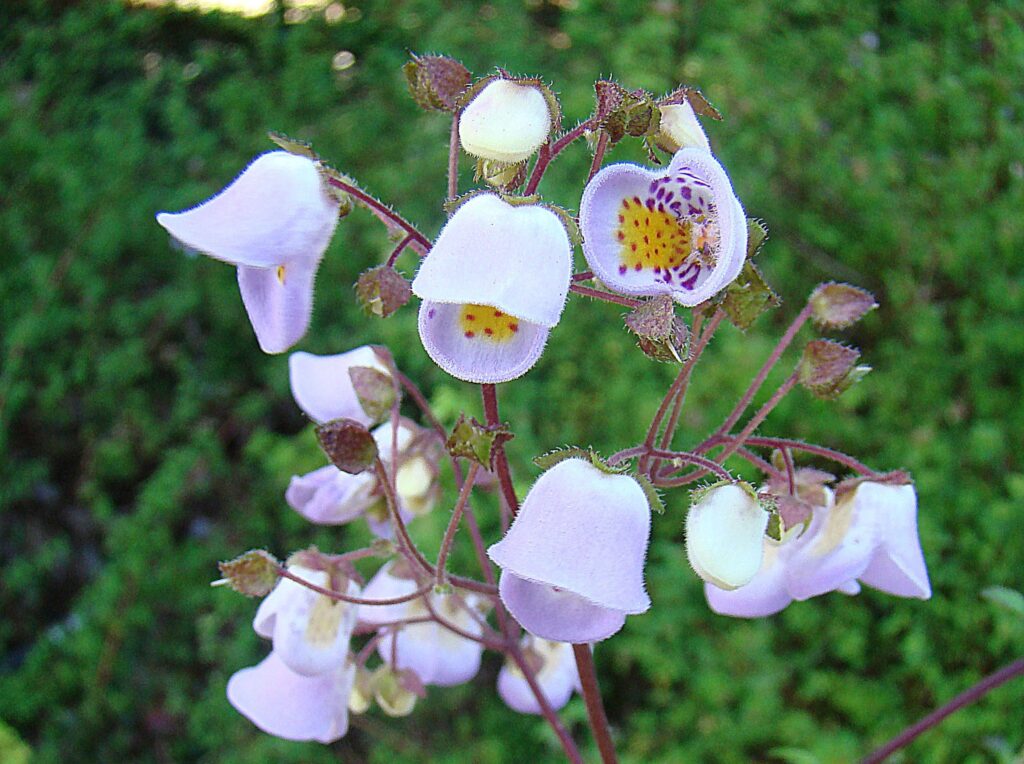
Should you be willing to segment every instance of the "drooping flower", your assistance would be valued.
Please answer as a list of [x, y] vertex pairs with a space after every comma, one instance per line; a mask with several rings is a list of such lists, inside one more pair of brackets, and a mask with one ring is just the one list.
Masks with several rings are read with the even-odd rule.
[[341, 354], [321, 356], [306, 352], [293, 352], [289, 358], [289, 379], [293, 396], [300, 409], [316, 423], [322, 424], [331, 420], [345, 418], [355, 420], [366, 426], [372, 425], [374, 421], [362, 408], [349, 373], [352, 368], [366, 367], [390, 376], [390, 371], [371, 346], [362, 346]]
[[927, 599], [932, 595], [927, 571], [917, 532], [917, 501], [913, 486], [863, 482], [835, 503], [831, 490], [825, 488], [825, 505], [816, 507], [809, 526], [803, 535], [791, 534], [779, 543], [766, 539], [764, 561], [751, 583], [728, 592], [711, 584], [705, 584], [705, 593], [712, 611], [742, 617], [761, 617], [779, 612], [795, 600], [803, 600], [832, 591], [857, 594], [862, 583], [898, 596]]
[[[328, 465], [301, 476], [293, 476], [285, 494], [287, 503], [309, 521], [319, 524], [332, 525], [344, 524], [365, 515], [371, 529], [378, 536], [390, 538], [393, 533], [385, 497], [375, 474], [369, 471], [355, 475], [343, 472], [333, 465]], [[439, 496], [438, 473], [438, 445], [433, 436], [405, 418], [399, 420], [397, 443], [398, 461], [396, 475], [396, 490], [400, 512], [404, 521], [429, 513], [435, 505]], [[372, 431], [382, 463], [389, 465], [392, 459], [392, 428], [389, 420]]]
[[[343, 664], [357, 617], [358, 607], [326, 596], [287, 578], [281, 578], [275, 588], [261, 603], [254, 618], [253, 626], [258, 635], [272, 640], [275, 655], [293, 671], [304, 676], [314, 676], [331, 671]], [[331, 575], [326, 571], [291, 565], [289, 571], [306, 581], [322, 588], [331, 588]], [[349, 578], [345, 592], [351, 596], [359, 596], [360, 589], [357, 583]]]
[[306, 676], [293, 671], [273, 650], [262, 662], [255, 666], [243, 669], [232, 675], [227, 684], [227, 696], [230, 703], [260, 729], [267, 733], [287, 740], [332, 743], [345, 735], [348, 728], [348, 704], [355, 674], [355, 665], [349, 660], [344, 660], [335, 667], [321, 674]]
[[339, 218], [339, 204], [325, 192], [316, 161], [280, 150], [259, 155], [226, 189], [197, 206], [179, 213], [158, 213], [156, 221], [185, 246], [237, 266], [240, 292], [261, 349], [268, 353], [282, 353], [304, 336], [311, 318], [315, 271], [330, 241]]
[[698, 148], [710, 153], [711, 149], [708, 139], [689, 101], [684, 100], [683, 103], [659, 105], [660, 115], [660, 121], [659, 130], [654, 139], [658, 146], [664, 150], [673, 153], [683, 148]]
[[[571, 644], [546, 640], [526, 634], [521, 641], [522, 650], [527, 663], [534, 671], [536, 680], [545, 698], [554, 710], [559, 710], [566, 704], [574, 691], [581, 691], [580, 682]], [[499, 695], [509, 707], [520, 713], [541, 714], [541, 708], [524, 675], [514, 661], [509, 658], [499, 672], [497, 686]]]
[[546, 141], [552, 128], [552, 115], [547, 99], [538, 86], [499, 78], [488, 82], [463, 110], [459, 118], [459, 136], [463, 147], [468, 153], [481, 158], [506, 163], [516, 163], [527, 159]]
[[[386, 625], [387, 632], [378, 645], [378, 655], [389, 664], [395, 656], [395, 668], [412, 670], [424, 684], [451, 686], [468, 681], [479, 671], [483, 647], [481, 643], [465, 638], [436, 622], [422, 622], [392, 627]], [[468, 633], [478, 636], [482, 633], [479, 597], [472, 594], [442, 595], [432, 592], [427, 595], [430, 605], [429, 609], [423, 597], [395, 605], [363, 606], [360, 610], [360, 623], [380, 625], [431, 616], [431, 609], [448, 622]], [[382, 567], [366, 586], [364, 596], [368, 599], [389, 599], [401, 597], [416, 591], [422, 583], [413, 575], [404, 562], [394, 561]]]
[[502, 568], [498, 591], [506, 607], [526, 630], [538, 637], [555, 641], [580, 643], [603, 640], [621, 629], [627, 615], [646, 612], [651, 602], [644, 588], [643, 569], [650, 530], [650, 510], [644, 491], [631, 476], [605, 473], [583, 458], [568, 458], [546, 471], [531, 488], [504, 539], [488, 548], [489, 557]]
[[737, 484], [727, 484], [712, 488], [689, 510], [686, 521], [686, 548], [689, 561], [700, 577], [724, 589], [734, 589], [749, 583], [761, 567], [765, 532], [770, 515], [761, 508], [753, 492], [749, 487]]
[[723, 168], [707, 150], [686, 147], [676, 153], [667, 169], [655, 172], [629, 163], [612, 164], [604, 168], [587, 184], [581, 200], [580, 219], [584, 254], [595, 275], [613, 290], [630, 295], [670, 295], [683, 306], [694, 306], [707, 300], [737, 278], [746, 257], [747, 227], [745, 215]]
[[493, 383], [511, 380], [527, 372], [541, 355], [551, 328], [558, 323], [568, 292], [572, 267], [572, 246], [563, 224], [555, 213], [539, 205], [511, 205], [494, 194], [484, 193], [471, 198], [458, 208], [441, 232], [429, 255], [424, 259], [411, 288], [423, 301], [419, 315], [419, 331], [425, 350], [439, 366], [453, 376], [470, 382]]

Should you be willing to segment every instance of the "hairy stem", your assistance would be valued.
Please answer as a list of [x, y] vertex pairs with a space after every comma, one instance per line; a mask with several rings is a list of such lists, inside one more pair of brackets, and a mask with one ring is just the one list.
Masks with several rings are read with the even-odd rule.
[[584, 286], [573, 282], [568, 289], [572, 292], [627, 307], [635, 307], [640, 305], [641, 301], [636, 299], [618, 295], [613, 293]]
[[447, 197], [450, 201], [457, 196], [458, 190], [458, 169], [460, 153], [459, 124], [459, 112], [453, 113], [450, 135], [448, 168], [447, 181]]
[[588, 715], [589, 722], [599, 749], [602, 764], [616, 764], [617, 758], [614, 743], [611, 737], [609, 725], [601, 697], [591, 651], [587, 643], [572, 645]]
[[[519, 505], [511, 478], [510, 469], [503, 443], [498, 443], [494, 449], [494, 462], [502, 492], [513, 518], [518, 513]], [[501, 424], [499, 412], [495, 384], [481, 384], [482, 397], [486, 422], [488, 426], [496, 426]]]
[[411, 224], [395, 211], [379, 200], [357, 187], [338, 178], [331, 177], [327, 179], [329, 184], [344, 191], [367, 206], [377, 217], [386, 223], [400, 227], [413, 238], [413, 245], [420, 253], [425, 255], [431, 247], [431, 242]]
[[551, 161], [569, 145], [594, 126], [594, 120], [590, 119], [580, 123], [574, 128], [566, 132], [553, 143], [548, 143], [542, 146], [524, 193], [528, 195], [535, 193], [538, 186]]
[[474, 462], [470, 466], [466, 480], [463, 485], [443, 538], [436, 564], [436, 582], [439, 586], [444, 583], [447, 560], [450, 553], [458, 526], [467, 506], [470, 494], [480, 465]]

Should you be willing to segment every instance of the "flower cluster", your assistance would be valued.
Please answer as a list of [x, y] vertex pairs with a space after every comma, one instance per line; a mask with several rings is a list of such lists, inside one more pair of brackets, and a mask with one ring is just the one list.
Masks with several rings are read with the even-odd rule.
[[[745, 330], [779, 300], [752, 261], [768, 232], [747, 216], [697, 116], [720, 117], [697, 90], [685, 87], [661, 98], [608, 81], [597, 82], [595, 113], [564, 133], [554, 93], [539, 80], [499, 73], [475, 80], [459, 62], [440, 56], [415, 56], [404, 69], [417, 104], [452, 115], [452, 135], [445, 223], [433, 241], [386, 205], [322, 163], [308, 147], [280, 140], [285, 149], [261, 155], [225, 190], [197, 207], [156, 219], [183, 246], [237, 266], [240, 292], [261, 349], [280, 354], [301, 340], [310, 324], [315, 274], [342, 214], [359, 205], [368, 209], [400, 236], [383, 263], [361, 274], [355, 291], [369, 314], [385, 318], [419, 297], [418, 332], [424, 353], [453, 378], [480, 385], [485, 423], [461, 413], [450, 435], [425, 394], [399, 370], [389, 350], [369, 345], [331, 356], [296, 351], [287, 359], [292, 395], [315, 429], [329, 462], [283, 487], [285, 503], [315, 525], [342, 526], [364, 517], [377, 540], [365, 548], [332, 555], [306, 548], [281, 565], [266, 552], [250, 553], [260, 575], [224, 563], [228, 583], [246, 594], [264, 595], [253, 628], [274, 646], [263, 662], [233, 674], [226, 690], [231, 703], [262, 730], [287, 739], [331, 742], [346, 734], [349, 715], [377, 706], [390, 717], [408, 714], [430, 686], [449, 687], [477, 677], [489, 649], [504, 656], [496, 690], [512, 710], [545, 716], [571, 759], [580, 757], [556, 713], [575, 691], [583, 693], [602, 753], [614, 746], [599, 708], [591, 651], [653, 605], [643, 575], [655, 512], [674, 511], [679, 489], [694, 484], [685, 521], [685, 551], [714, 612], [743, 617], [770, 616], [794, 602], [836, 590], [854, 595], [864, 584], [901, 597], [929, 598], [931, 590], [918, 535], [916, 492], [905, 473], [882, 474], [835, 450], [758, 433], [773, 407], [798, 386], [823, 399], [838, 396], [867, 372], [855, 350], [828, 338], [808, 341], [793, 373], [737, 431], [750, 403], [807, 322], [822, 330], [845, 329], [877, 305], [872, 295], [848, 284], [823, 284], [812, 294], [726, 420], [704, 440], [682, 450], [674, 442], [694, 367], [726, 319]], [[536, 458], [541, 471], [520, 505], [506, 448], [514, 432], [500, 417], [495, 384], [512, 381], [536, 367], [573, 294], [611, 302], [647, 356], [680, 365], [641, 442], [604, 459], [589, 449], [569, 448]], [[538, 187], [554, 157], [585, 135], [595, 151], [576, 217], [542, 199]], [[412, 540], [441, 499], [448, 474], [457, 497], [434, 560]], [[628, 137], [641, 139], [654, 161], [662, 150], [667, 163], [655, 169], [625, 162], [602, 167], [607, 148]], [[487, 543], [473, 509], [480, 491], [497, 493], [504, 535]], [[452, 548], [468, 534], [483, 580], [451, 573]], [[458, 196], [460, 148], [474, 158], [481, 187]], [[797, 460], [828, 459], [853, 474], [843, 481]], [[760, 489], [733, 476], [737, 459], [765, 474]], [[395, 266], [407, 248], [422, 256], [410, 284]], [[573, 273], [577, 245], [590, 270]]]

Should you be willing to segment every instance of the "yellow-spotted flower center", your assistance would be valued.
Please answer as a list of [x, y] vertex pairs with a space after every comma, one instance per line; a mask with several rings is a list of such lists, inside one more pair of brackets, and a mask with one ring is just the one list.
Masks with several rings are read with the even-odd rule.
[[501, 343], [511, 340], [519, 330], [519, 319], [509, 315], [493, 307], [473, 304], [464, 304], [459, 315], [459, 324], [464, 336], [468, 339], [481, 339]]
[[619, 273], [653, 271], [655, 280], [689, 289], [694, 288], [702, 272], [715, 266], [718, 235], [717, 217], [709, 184], [684, 170], [675, 178], [661, 178], [652, 182], [646, 194], [623, 198], [619, 204], [614, 235], [619, 244]]

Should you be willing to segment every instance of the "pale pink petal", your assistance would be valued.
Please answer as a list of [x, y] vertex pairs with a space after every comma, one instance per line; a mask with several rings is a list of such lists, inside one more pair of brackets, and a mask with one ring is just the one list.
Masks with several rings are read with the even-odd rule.
[[513, 206], [493, 194], [479, 194], [460, 206], [442, 230], [430, 253], [423, 261], [412, 285], [414, 293], [427, 302], [484, 305], [498, 309], [515, 318], [548, 328], [557, 324], [565, 304], [572, 271], [572, 246], [564, 226], [558, 216], [540, 205]]
[[275, 151], [258, 156], [237, 179], [218, 194], [194, 208], [178, 213], [159, 213], [157, 220], [170, 234], [187, 246], [229, 263], [268, 269], [287, 263], [303, 262], [312, 267], [319, 261], [329, 243], [338, 220], [339, 205], [325, 193], [316, 163], [309, 159], [282, 151]]
[[503, 570], [499, 582], [499, 592], [503, 603], [516, 620], [530, 633], [548, 640], [577, 643], [601, 641], [620, 631], [625, 622], [626, 612], [597, 605], [580, 596], [569, 591], [557, 589], [549, 584], [533, 582], [520, 577], [508, 570]]
[[558, 463], [539, 478], [526, 496], [520, 511], [505, 537], [487, 550], [491, 559], [505, 570], [521, 578], [572, 592], [598, 606], [632, 614], [647, 611], [651, 602], [644, 588], [643, 569], [650, 529], [650, 512], [646, 496], [637, 482], [629, 476], [606, 474], [584, 459], [572, 458]]
[[838, 591], [849, 596], [855, 596], [859, 594], [861, 590], [860, 584], [856, 580], [852, 580], [837, 587], [837, 591]]
[[[579, 689], [579, 677], [571, 644], [544, 640], [528, 635], [522, 641], [522, 646], [543, 658], [543, 664], [536, 673], [536, 680], [545, 698], [554, 710], [559, 710], [566, 704], [574, 691]], [[507, 661], [498, 674], [497, 687], [500, 697], [516, 712], [540, 715], [542, 712], [537, 699], [519, 668], [512, 661]]]
[[[632, 164], [613, 164], [600, 171], [586, 186], [579, 208], [584, 254], [597, 277], [615, 291], [637, 295], [671, 294], [676, 301], [687, 306], [694, 306], [712, 297], [738, 275], [746, 255], [747, 226], [743, 212], [726, 173], [710, 153], [700, 148], [685, 148], [676, 153], [668, 169], [657, 173]], [[693, 222], [711, 256], [697, 255], [698, 243], [680, 225]]]
[[[420, 623], [402, 627], [398, 632], [395, 652], [398, 668], [413, 670], [426, 685], [453, 686], [470, 680], [478, 673], [481, 663], [483, 648], [481, 644], [460, 636], [436, 623]], [[385, 662], [391, 662], [393, 633], [389, 633], [379, 644], [378, 653]], [[470, 633], [480, 634], [480, 628], [471, 620], [466, 617], [455, 624]]]
[[334, 525], [347, 523], [361, 515], [375, 500], [371, 493], [376, 482], [374, 477], [367, 473], [353, 475], [342, 472], [331, 464], [302, 476], [293, 476], [285, 495], [286, 503], [308, 520], [316, 524]]
[[857, 487], [855, 501], [873, 509], [880, 528], [880, 544], [867, 567], [859, 577], [863, 583], [894, 595], [927, 599], [931, 597], [931, 588], [927, 570], [918, 535], [916, 494], [912, 485], [893, 486], [867, 482]]
[[514, 379], [524, 374], [536, 363], [543, 351], [549, 332], [548, 328], [523, 320], [515, 320], [516, 333], [506, 340], [493, 340], [484, 334], [464, 327], [461, 318], [464, 306], [425, 301], [421, 305], [419, 316], [419, 330], [422, 343], [429, 356], [442, 369], [456, 378], [475, 383], [499, 383]]
[[775, 545], [765, 542], [765, 553], [761, 568], [751, 581], [745, 585], [733, 590], [725, 590], [709, 583], [705, 583], [705, 595], [711, 609], [718, 614], [746, 618], [765, 617], [779, 612], [789, 605], [793, 600], [786, 588], [785, 567], [785, 560], [780, 557], [780, 549]]
[[292, 393], [301, 410], [319, 424], [339, 418], [349, 418], [368, 426], [373, 422], [362, 409], [352, 384], [349, 371], [352, 367], [369, 367], [385, 373], [390, 372], [370, 346], [363, 346], [341, 354], [322, 356], [304, 352], [293, 353], [289, 358], [289, 375]]
[[244, 304], [261, 349], [271, 354], [284, 352], [295, 344], [305, 335], [311, 320], [314, 282], [318, 261], [297, 261], [270, 268], [238, 266], [238, 282]]
[[[387, 600], [406, 596], [416, 591], [420, 587], [415, 579], [391, 575], [395, 562], [389, 562], [378, 569], [377, 573], [372, 577], [363, 590], [362, 598], [369, 600]], [[419, 610], [426, 613], [420, 599], [408, 602], [390, 605], [360, 605], [358, 618], [361, 624], [374, 625], [391, 623], [405, 619], [415, 603]]]
[[230, 703], [260, 729], [269, 734], [289, 740], [331, 743], [344, 736], [348, 727], [348, 701], [355, 673], [354, 664], [344, 662], [331, 671], [315, 676], [309, 677], [298, 674], [289, 669], [276, 653], [272, 652], [259, 665], [237, 671], [227, 682], [227, 696]]

